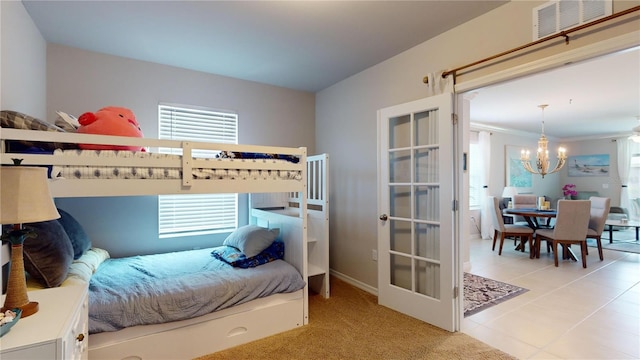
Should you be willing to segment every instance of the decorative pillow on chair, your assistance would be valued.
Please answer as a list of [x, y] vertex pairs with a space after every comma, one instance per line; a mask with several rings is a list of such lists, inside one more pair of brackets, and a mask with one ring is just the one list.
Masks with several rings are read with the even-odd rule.
[[61, 224], [69, 239], [73, 248], [74, 257], [72, 258], [75, 260], [79, 259], [92, 246], [91, 241], [81, 225], [73, 216], [59, 208], [57, 209], [61, 216], [57, 221]]
[[238, 228], [233, 232], [224, 240], [223, 245], [232, 246], [239, 250], [248, 258], [258, 255], [260, 253], [273, 243], [279, 234], [279, 229], [269, 229], [253, 225], [247, 225]]
[[36, 232], [37, 237], [33, 238], [27, 238], [24, 242], [23, 250], [25, 271], [29, 273], [32, 277], [46, 287], [58, 287], [66, 278], [68, 273], [69, 267], [73, 260], [73, 248], [69, 239], [62, 225], [56, 220], [27, 224], [25, 226], [32, 229]]

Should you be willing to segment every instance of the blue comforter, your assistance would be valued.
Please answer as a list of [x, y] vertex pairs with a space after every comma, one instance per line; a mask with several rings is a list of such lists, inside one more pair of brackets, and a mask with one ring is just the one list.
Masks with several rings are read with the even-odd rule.
[[171, 253], [108, 259], [100, 265], [89, 284], [89, 333], [95, 333], [118, 330], [130, 326], [162, 323], [186, 319], [206, 314], [276, 293], [294, 292], [304, 287], [305, 283], [300, 274], [293, 266], [282, 260], [277, 260], [252, 268], [236, 268], [211, 256], [212, 248]]

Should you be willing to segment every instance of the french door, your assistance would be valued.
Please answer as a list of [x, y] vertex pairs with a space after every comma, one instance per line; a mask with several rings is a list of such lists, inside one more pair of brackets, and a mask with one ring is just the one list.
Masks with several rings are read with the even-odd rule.
[[378, 206], [379, 210], [378, 233], [378, 298], [380, 304], [450, 331], [455, 331], [457, 301], [454, 297], [457, 293], [454, 266], [454, 214], [456, 210], [454, 199], [454, 127], [452, 102], [453, 94], [448, 93], [378, 110]]

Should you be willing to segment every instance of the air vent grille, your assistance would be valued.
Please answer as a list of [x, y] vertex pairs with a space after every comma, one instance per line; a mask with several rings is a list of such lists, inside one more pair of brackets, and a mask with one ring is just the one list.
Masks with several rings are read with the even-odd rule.
[[533, 9], [533, 39], [536, 40], [562, 31], [593, 20], [607, 16], [612, 14], [612, 0], [559, 0], [549, 2]]

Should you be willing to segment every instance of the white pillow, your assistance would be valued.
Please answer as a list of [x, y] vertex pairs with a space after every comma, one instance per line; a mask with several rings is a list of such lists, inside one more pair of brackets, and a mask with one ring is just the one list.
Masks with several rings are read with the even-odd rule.
[[56, 111], [58, 117], [55, 122], [55, 126], [56, 125], [64, 129], [69, 132], [75, 132], [80, 125], [76, 117], [73, 116], [61, 111]]
[[238, 228], [233, 232], [224, 240], [223, 245], [231, 246], [236, 248], [242, 252], [248, 259], [259, 254], [273, 243], [273, 241], [279, 236], [279, 229], [269, 229], [253, 225], [247, 225]]

